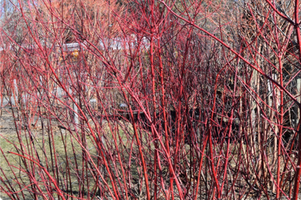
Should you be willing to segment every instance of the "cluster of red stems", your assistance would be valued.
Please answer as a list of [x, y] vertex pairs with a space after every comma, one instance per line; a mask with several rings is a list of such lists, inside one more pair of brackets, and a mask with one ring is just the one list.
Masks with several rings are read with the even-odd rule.
[[301, 173], [301, 144], [300, 115], [301, 61], [300, 4], [298, 0], [284, 1], [267, 0], [259, 1], [221, 0], [157, 0], [109, 1], [67, 0], [62, 2], [49, 0], [29, 1], [10, 1], [10, 14], [4, 13], [1, 19], [1, 60], [0, 65], [1, 113], [12, 113], [15, 124], [15, 132], [1, 135], [1, 139], [12, 147], [8, 152], [1, 146], [0, 193], [12, 199], [213, 199], [298, 199]]

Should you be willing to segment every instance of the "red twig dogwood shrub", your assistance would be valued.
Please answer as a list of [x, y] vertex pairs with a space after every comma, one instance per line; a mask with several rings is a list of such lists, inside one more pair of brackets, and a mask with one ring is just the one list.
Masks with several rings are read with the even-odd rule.
[[299, 1], [293, 1], [180, 1], [80, 1], [41, 1], [11, 2], [13, 13], [4, 15], [1, 30], [1, 113], [10, 113], [16, 129], [13, 133], [1, 134], [1, 148], [0, 187], [1, 195], [14, 199], [238, 199], [262, 199], [298, 198], [301, 171], [300, 134], [300, 55]]

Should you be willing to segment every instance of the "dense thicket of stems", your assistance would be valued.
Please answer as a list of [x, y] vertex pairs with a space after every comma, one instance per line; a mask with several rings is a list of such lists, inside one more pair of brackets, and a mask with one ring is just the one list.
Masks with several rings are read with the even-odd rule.
[[228, 0], [214, 1], [158, 0], [108, 1], [99, 0], [19, 1], [6, 2], [9, 7], [1, 18], [1, 113], [11, 113], [16, 128], [14, 133], [1, 134], [1, 139], [8, 144], [0, 147], [2, 160], [6, 167], [0, 166], [0, 192], [13, 199], [167, 199], [262, 199], [298, 198], [301, 173], [300, 105], [301, 81], [300, 75], [301, 43], [299, 12], [299, 1], [234, 1]]

